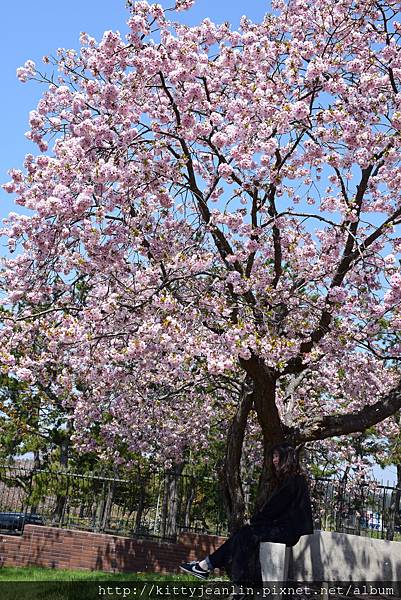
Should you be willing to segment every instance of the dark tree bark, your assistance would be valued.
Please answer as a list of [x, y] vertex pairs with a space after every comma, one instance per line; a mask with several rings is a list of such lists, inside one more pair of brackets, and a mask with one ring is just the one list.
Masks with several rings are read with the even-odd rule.
[[184, 509], [184, 514], [183, 521], [185, 529], [190, 527], [191, 516], [191, 513], [193, 501], [195, 497], [195, 486], [191, 486], [191, 487], [188, 492], [188, 495], [185, 502]]
[[277, 376], [265, 364], [263, 360], [254, 355], [249, 361], [242, 361], [242, 365], [253, 382], [254, 388], [253, 396], [256, 415], [261, 428], [263, 439], [263, 459], [262, 470], [259, 481], [255, 509], [261, 509], [266, 500], [268, 491], [268, 482], [271, 475], [271, 449], [275, 444], [280, 443], [286, 440], [285, 431], [284, 426], [280, 418], [276, 403], [276, 394]]
[[161, 537], [174, 537], [177, 532], [177, 524], [179, 509], [179, 497], [180, 477], [184, 467], [184, 463], [173, 465], [173, 468], [168, 472], [166, 474], [164, 482], [164, 492], [162, 508], [161, 527]]
[[269, 488], [269, 480], [272, 474], [271, 450], [273, 446], [286, 440], [283, 428], [275, 402], [275, 383], [266, 379], [257, 389], [255, 395], [255, 405], [258, 421], [261, 427], [263, 436], [263, 460], [262, 469], [258, 484], [258, 488], [255, 509], [260, 510], [266, 501]]
[[336, 436], [346, 435], [351, 433], [362, 432], [397, 412], [401, 407], [401, 379], [396, 387], [392, 390], [382, 399], [371, 405], [364, 406], [362, 409], [348, 413], [321, 416], [304, 421], [297, 427], [286, 428], [286, 434], [296, 443], [304, 443], [309, 441], [320, 440]]
[[222, 486], [224, 499], [228, 516], [228, 529], [231, 534], [244, 524], [245, 516], [245, 504], [240, 471], [240, 467], [245, 431], [249, 413], [252, 407], [254, 398], [252, 383], [248, 377], [243, 384], [241, 396], [236, 413], [232, 421], [227, 435], [226, 454], [220, 472], [220, 481]]
[[[320, 416], [306, 419], [297, 426], [287, 426], [281, 421], [275, 401], [276, 385], [277, 379], [276, 374], [270, 372], [261, 359], [254, 357], [247, 361], [242, 361], [242, 365], [253, 384], [252, 400], [262, 432], [264, 453], [262, 473], [260, 477], [256, 502], [256, 509], [262, 508], [268, 493], [268, 481], [271, 474], [271, 447], [286, 440], [295, 445], [302, 445], [307, 442], [354, 433], [363, 432], [397, 412], [401, 407], [401, 380], [394, 389], [382, 399], [373, 404], [349, 413]], [[228, 499], [228, 510], [230, 527], [234, 529], [242, 524], [245, 506], [239, 469], [247, 417], [252, 407], [245, 403], [238, 411], [229, 432], [225, 465]]]
[[[60, 449], [60, 453], [59, 462], [61, 471], [66, 471], [68, 468], [70, 440], [72, 429], [72, 422], [67, 421], [66, 431], [57, 430], [55, 433], [55, 439]], [[62, 523], [68, 501], [68, 497], [66, 493], [57, 491], [53, 518], [54, 522]], [[68, 487], [68, 475], [66, 475], [66, 483]], [[61, 481], [64, 483], [63, 476], [60, 476]]]

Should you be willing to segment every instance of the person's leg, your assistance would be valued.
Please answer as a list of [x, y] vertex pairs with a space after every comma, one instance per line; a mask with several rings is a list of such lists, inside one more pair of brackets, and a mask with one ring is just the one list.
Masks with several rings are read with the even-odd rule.
[[234, 535], [230, 537], [218, 548], [208, 556], [201, 560], [190, 563], [182, 563], [180, 566], [181, 569], [198, 577], [205, 579], [214, 568], [223, 568], [227, 570], [231, 564], [233, 559], [233, 547], [238, 554], [238, 548], [240, 548], [250, 526], [244, 526], [237, 531]]
[[232, 538], [228, 538], [217, 550], [210, 555], [199, 561], [194, 561], [191, 563], [182, 563], [180, 566], [181, 570], [194, 575], [200, 578], [206, 579], [211, 571], [215, 568], [219, 568], [226, 567], [231, 558], [231, 550]]
[[211, 566], [208, 567], [212, 569], [217, 568], [221, 568], [225, 566], [231, 558], [232, 547], [234, 535], [226, 540], [221, 546], [210, 555], [206, 557], [205, 561]]
[[233, 581], [241, 581], [250, 568], [245, 561], [248, 557], [253, 565], [254, 560], [253, 555], [258, 547], [259, 541], [253, 526], [245, 525], [229, 538], [215, 551], [202, 560], [191, 563], [181, 563], [180, 568], [185, 571], [201, 578], [206, 578], [211, 570], [215, 568], [223, 568], [233, 575]]
[[230, 578], [234, 583], [239, 584], [255, 585], [259, 584], [260, 575], [259, 550], [259, 540], [256, 534], [254, 526], [248, 525], [243, 527], [237, 532], [238, 534], [233, 541], [231, 553]]
[[209, 556], [206, 556], [204, 560], [199, 561], [199, 566], [203, 569], [207, 571], [209, 571], [213, 570], [213, 566], [209, 559]]

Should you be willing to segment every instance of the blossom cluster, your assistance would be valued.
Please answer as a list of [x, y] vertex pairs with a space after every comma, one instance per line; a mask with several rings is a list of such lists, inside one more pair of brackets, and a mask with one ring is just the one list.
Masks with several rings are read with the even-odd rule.
[[[118, 454], [122, 444], [132, 450], [176, 460], [190, 447], [205, 448], [210, 430], [219, 422], [223, 436], [237, 398], [230, 381], [240, 381], [256, 357], [274, 379], [280, 418], [292, 427], [312, 413], [323, 416], [337, 411], [356, 410], [386, 395], [398, 381], [386, 355], [400, 356], [401, 286], [399, 218], [401, 214], [401, 59], [398, 28], [375, 3], [319, 0], [312, 3], [280, 0], [260, 24], [243, 17], [238, 31], [205, 19], [195, 27], [169, 22], [161, 6], [137, 1], [131, 12], [126, 40], [117, 32], [107, 31], [100, 42], [82, 33], [80, 51], [58, 49], [59, 79], [50, 82], [38, 105], [30, 114], [28, 135], [42, 153], [26, 156], [24, 170], [13, 170], [5, 188], [31, 215], [10, 214], [3, 231], [11, 251], [21, 251], [4, 262], [1, 281], [13, 314], [0, 332], [4, 370], [32, 383], [45, 378], [74, 413], [76, 441], [84, 448], [103, 447]], [[21, 81], [41, 77], [30, 60], [17, 72]], [[305, 374], [288, 401], [288, 390], [297, 368]], [[188, 9], [193, 1], [177, 1], [176, 10]]]

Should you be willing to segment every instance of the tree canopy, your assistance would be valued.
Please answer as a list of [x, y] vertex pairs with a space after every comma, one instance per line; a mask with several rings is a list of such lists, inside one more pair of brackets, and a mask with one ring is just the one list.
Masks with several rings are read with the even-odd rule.
[[[160, 5], [137, 1], [130, 9], [127, 37], [108, 30], [99, 43], [83, 32], [80, 51], [59, 49], [56, 57], [45, 57], [45, 74], [30, 60], [17, 72], [21, 81], [40, 80], [48, 87], [30, 118], [30, 137], [42, 153], [26, 157], [24, 170], [13, 170], [6, 191], [16, 194], [17, 204], [33, 211], [30, 215], [10, 214], [4, 233], [17, 258], [6, 259], [1, 278], [13, 311], [1, 330], [3, 369], [32, 384], [41, 380], [74, 411], [75, 440], [84, 450], [102, 448], [118, 457], [120, 448], [152, 455], [157, 460], [179, 461], [188, 448], [206, 448], [210, 430], [228, 434], [227, 456], [235, 480], [249, 413], [255, 410], [265, 453], [265, 473], [269, 446], [285, 438], [300, 443], [366, 430], [395, 413], [401, 407], [401, 385], [396, 365], [400, 355], [400, 222], [401, 71], [399, 1], [277, 0], [260, 24], [243, 17], [238, 30], [206, 20], [193, 28], [171, 20]], [[396, 434], [396, 420], [385, 424]], [[179, 2], [177, 8], [188, 8], [193, 2]]]

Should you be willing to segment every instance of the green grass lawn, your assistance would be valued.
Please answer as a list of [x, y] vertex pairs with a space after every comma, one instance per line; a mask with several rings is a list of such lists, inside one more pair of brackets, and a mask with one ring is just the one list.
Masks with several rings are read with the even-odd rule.
[[23, 567], [19, 568], [9, 567], [2, 567], [0, 570], [0, 582], [9, 581], [75, 581], [79, 580], [88, 581], [161, 581], [169, 581], [173, 580], [182, 581], [194, 581], [194, 577], [183, 574], [136, 573], [114, 573], [99, 571], [57, 569], [33, 567]]
[[[152, 584], [165, 587], [180, 586], [200, 586], [203, 582], [193, 577], [183, 574], [131, 573], [112, 573], [99, 571], [71, 570], [31, 567], [20, 568], [2, 567], [0, 571], [0, 600], [84, 600], [128, 598], [132, 600], [150, 600], [163, 598], [164, 594], [156, 594], [151, 591]], [[188, 594], [172, 596], [166, 593], [165, 600], [179, 600], [183, 598], [188, 599]]]

